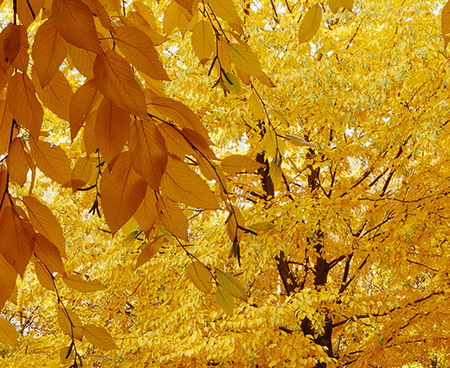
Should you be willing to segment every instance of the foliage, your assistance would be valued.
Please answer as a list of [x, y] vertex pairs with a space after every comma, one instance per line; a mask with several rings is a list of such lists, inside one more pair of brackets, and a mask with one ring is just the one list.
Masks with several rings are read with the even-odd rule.
[[385, 2], [341, 0], [303, 1], [162, 0], [157, 2], [98, 0], [15, 1], [4, 4], [0, 56], [0, 289], [2, 366], [68, 366], [141, 367], [149, 366], [358, 367], [447, 367], [450, 353], [448, 345], [450, 281], [448, 272], [449, 146], [448, 62], [446, 49], [450, 32], [450, 6], [439, 1], [390, 0]]

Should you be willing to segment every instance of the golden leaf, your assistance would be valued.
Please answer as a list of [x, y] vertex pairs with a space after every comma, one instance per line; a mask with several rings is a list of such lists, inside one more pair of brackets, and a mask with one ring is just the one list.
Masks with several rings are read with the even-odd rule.
[[94, 65], [94, 74], [97, 85], [102, 94], [117, 105], [121, 109], [132, 114], [145, 118], [147, 115], [145, 96], [140, 84], [136, 81], [129, 63], [113, 50], [108, 50], [103, 54], [97, 55]]
[[207, 2], [211, 7], [216, 16], [230, 23], [241, 24], [242, 22], [238, 14], [235, 6], [232, 0], [208, 0]]
[[71, 172], [68, 159], [64, 150], [58, 146], [45, 141], [40, 140], [30, 139], [29, 142], [31, 148], [30, 153], [37, 166], [47, 177], [62, 185], [69, 181], [71, 177]]
[[17, 12], [21, 23], [26, 27], [27, 27], [33, 22], [40, 11], [44, 6], [45, 0], [17, 0]]
[[202, 63], [206, 62], [213, 54], [215, 52], [216, 42], [216, 37], [214, 31], [212, 27], [208, 21], [200, 20], [193, 29], [191, 39], [192, 46], [196, 55]]
[[71, 136], [72, 140], [75, 138], [79, 130], [87, 118], [90, 113], [94, 108], [99, 100], [101, 94], [94, 80], [89, 80], [86, 84], [82, 85], [73, 95], [70, 103], [69, 118], [71, 130]]
[[159, 54], [155, 48], [151, 39], [146, 33], [132, 26], [128, 26], [126, 27], [119, 27], [115, 28], [115, 41], [126, 58], [131, 63], [140, 71], [146, 74], [150, 77], [157, 80], [170, 80], [159, 58]]
[[8, 150], [10, 142], [11, 131], [12, 123], [12, 117], [10, 113], [7, 105], [6, 100], [2, 99], [0, 101], [0, 154], [4, 153]]
[[226, 291], [222, 288], [218, 288], [214, 295], [216, 304], [221, 308], [227, 313], [233, 316], [235, 304], [233, 296]]
[[92, 292], [102, 290], [106, 287], [102, 283], [97, 280], [89, 280], [83, 279], [80, 275], [76, 274], [69, 276], [63, 276], [62, 279], [66, 284], [69, 288], [82, 292]]
[[177, 156], [182, 159], [187, 155], [195, 156], [195, 151], [192, 147], [186, 140], [183, 136], [181, 132], [175, 127], [169, 124], [158, 124], [158, 129], [161, 133], [164, 139], [168, 152]]
[[187, 229], [188, 231], [188, 222], [181, 208], [177, 204], [177, 203], [163, 196], [160, 196], [157, 202], [157, 209], [159, 216], [159, 220], [164, 227], [172, 234], [184, 240], [188, 241]]
[[61, 255], [58, 248], [50, 241], [44, 236], [40, 234], [36, 234], [34, 249], [34, 252], [37, 258], [52, 272], [57, 272], [65, 276], [65, 270], [62, 261]]
[[52, 18], [56, 28], [64, 39], [69, 43], [80, 48], [97, 53], [101, 53], [101, 50], [92, 13], [88, 6], [80, 0], [53, 0], [52, 5]]
[[122, 150], [128, 138], [130, 129], [131, 118], [129, 114], [117, 107], [113, 102], [106, 98], [104, 98], [100, 104], [97, 112], [96, 125], [95, 127], [96, 141], [101, 152], [103, 158], [108, 165]]
[[0, 308], [3, 308], [4, 304], [10, 298], [13, 291], [16, 285], [17, 273], [14, 269], [0, 252]]
[[102, 175], [101, 184], [101, 189], [102, 207], [108, 224], [112, 232], [116, 233], [136, 211], [143, 199], [147, 189], [147, 185], [145, 181], [132, 167], [131, 160], [129, 152], [124, 152], [119, 155], [112, 169], [106, 168]]
[[161, 188], [166, 196], [175, 201], [187, 204], [194, 207], [209, 209], [215, 209], [219, 207], [218, 203], [216, 198], [208, 186], [195, 172], [191, 170], [187, 164], [173, 155], [169, 155], [167, 166], [161, 181]]
[[147, 182], [151, 188], [158, 190], [168, 160], [166, 147], [164, 139], [151, 118], [144, 120], [134, 120], [131, 125], [131, 130], [129, 142], [129, 149], [133, 167]]
[[40, 262], [36, 259], [34, 259], [35, 271], [35, 273], [40, 284], [45, 288], [49, 290], [53, 291], [55, 287], [54, 286], [52, 277], [49, 270]]
[[443, 8], [441, 12], [441, 20], [442, 36], [444, 40], [444, 47], [445, 49], [450, 40], [450, 1], [448, 1]]
[[217, 278], [220, 284], [227, 292], [233, 296], [238, 298], [244, 301], [247, 301], [247, 295], [245, 289], [237, 278], [233, 276], [218, 269], [216, 269]]
[[245, 171], [249, 173], [253, 172], [264, 166], [260, 163], [259, 163], [247, 156], [243, 155], [231, 155], [222, 160], [222, 167], [224, 171], [233, 175], [239, 172]]
[[57, 318], [58, 324], [63, 332], [67, 335], [81, 341], [83, 337], [83, 332], [84, 332], [82, 328], [83, 324], [78, 316], [74, 311], [67, 309], [61, 309], [58, 311]]
[[32, 82], [26, 73], [16, 73], [9, 82], [7, 92], [6, 99], [11, 113], [13, 117], [19, 124], [28, 129], [33, 137], [38, 138], [42, 124], [43, 116], [43, 109], [36, 97], [36, 92]]
[[354, 0], [328, 0], [328, 4], [332, 12], [336, 14], [339, 10], [341, 8], [347, 9], [347, 10], [351, 11], [352, 9]]
[[33, 227], [26, 221], [19, 217], [13, 207], [10, 206], [3, 209], [1, 218], [0, 219], [0, 252], [11, 266], [22, 276], [31, 257], [34, 246], [34, 239], [35, 233]]
[[39, 27], [34, 38], [32, 53], [35, 68], [42, 87], [48, 84], [59, 68], [62, 62], [66, 58], [67, 52], [67, 45], [55, 27], [52, 18], [49, 18]]
[[65, 240], [61, 226], [56, 218], [48, 207], [40, 202], [37, 198], [30, 196], [24, 196], [22, 200], [26, 207], [28, 212], [29, 220], [37, 232], [41, 234], [57, 247], [59, 254], [66, 258], [65, 247]]
[[149, 189], [148, 187], [145, 197], [136, 211], [134, 217], [138, 223], [141, 229], [147, 234], [152, 230], [155, 222], [158, 216], [158, 212], [156, 206], [157, 201], [156, 196], [154, 190]]
[[96, 54], [87, 50], [68, 44], [68, 50], [69, 56], [67, 59], [70, 66], [76, 68], [82, 75], [88, 79], [94, 78], [93, 68], [96, 56]]
[[91, 324], [87, 324], [82, 327], [84, 335], [88, 341], [96, 347], [101, 350], [107, 350], [118, 349], [118, 348], [110, 334], [103, 328], [95, 326]]
[[237, 69], [238, 69], [242, 72], [247, 74], [251, 76], [258, 77], [265, 76], [258, 58], [256, 54], [251, 50], [249, 45], [247, 44], [229, 43], [229, 53], [232, 60]]
[[150, 242], [145, 243], [145, 244], [142, 248], [141, 252], [137, 258], [135, 268], [137, 268], [141, 265], [147, 262], [158, 253], [159, 250], [165, 239], [163, 236], [158, 236], [157, 238]]
[[1, 341], [5, 344], [11, 345], [15, 346], [18, 345], [18, 340], [19, 334], [13, 325], [8, 321], [2, 318], [0, 318], [0, 341]]
[[211, 273], [207, 267], [202, 263], [198, 261], [193, 261], [186, 266], [185, 270], [186, 274], [193, 284], [202, 292], [207, 293], [211, 292], [213, 284], [212, 283], [212, 277]]
[[300, 24], [298, 37], [300, 43], [307, 42], [313, 38], [317, 32], [320, 27], [322, 18], [322, 10], [321, 5], [317, 3], [310, 8], [306, 13], [303, 18]]
[[23, 186], [26, 181], [29, 170], [28, 162], [30, 158], [27, 158], [28, 153], [25, 150], [25, 145], [24, 141], [22, 137], [15, 137], [11, 143], [10, 150], [6, 159], [11, 180], [21, 186]]

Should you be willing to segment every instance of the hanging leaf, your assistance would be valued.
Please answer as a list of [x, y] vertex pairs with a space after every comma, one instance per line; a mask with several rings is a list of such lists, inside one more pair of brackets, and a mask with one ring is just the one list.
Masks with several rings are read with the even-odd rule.
[[202, 292], [207, 293], [211, 292], [213, 284], [212, 283], [212, 277], [211, 273], [207, 267], [202, 263], [198, 261], [193, 261], [186, 266], [185, 270], [188, 277], [193, 284]]
[[125, 111], [139, 116], [145, 118], [147, 114], [145, 98], [142, 88], [135, 79], [131, 67], [128, 62], [113, 50], [109, 50], [104, 53], [96, 56], [94, 67], [94, 74], [97, 85], [102, 94], [117, 105], [117, 107]]
[[154, 191], [148, 188], [145, 197], [136, 211], [134, 217], [143, 231], [147, 234], [153, 229], [153, 226], [158, 216], [158, 212], [156, 208], [157, 199]]
[[232, 60], [237, 69], [238, 69], [242, 72], [247, 74], [251, 76], [258, 77], [265, 76], [258, 58], [256, 54], [251, 50], [249, 45], [245, 43], [243, 44], [233, 43], [229, 43], [229, 53]]
[[0, 155], [8, 151], [10, 143], [10, 139], [12, 123], [12, 117], [10, 113], [5, 99], [0, 99]]
[[247, 226], [249, 228], [256, 231], [267, 231], [272, 229], [275, 228], [276, 225], [273, 224], [269, 222], [259, 222]]
[[54, 25], [64, 39], [69, 43], [78, 47], [98, 54], [102, 52], [97, 35], [97, 31], [95, 25], [92, 12], [87, 5], [80, 0], [53, 0], [52, 5], [52, 17]]
[[188, 228], [188, 223], [187, 219], [182, 210], [177, 204], [177, 203], [163, 196], [160, 196], [157, 203], [157, 209], [159, 216], [159, 220], [162, 225], [172, 234], [184, 240], [188, 241], [188, 236], [187, 232]]
[[238, 14], [235, 6], [232, 0], [208, 0], [207, 2], [211, 7], [215, 15], [230, 23], [241, 24], [242, 22]]
[[341, 8], [346, 9], [350, 11], [352, 10], [354, 0], [328, 0], [328, 4], [331, 10], [335, 15]]
[[131, 63], [140, 71], [146, 74], [150, 77], [157, 80], [170, 80], [160, 60], [159, 55], [153, 44], [152, 40], [143, 31], [131, 26], [119, 27], [115, 28], [115, 41], [126, 58]]
[[290, 142], [297, 146], [310, 147], [315, 148], [319, 148], [319, 146], [313, 143], [309, 142], [302, 138], [297, 135], [293, 134], [287, 134], [286, 136]]
[[62, 148], [45, 141], [40, 140], [30, 139], [29, 142], [31, 148], [30, 153], [38, 168], [49, 178], [62, 185], [69, 181], [71, 177], [71, 172], [69, 162], [65, 152]]
[[91, 324], [87, 324], [82, 327], [85, 336], [88, 341], [96, 347], [101, 350], [107, 350], [118, 349], [118, 347], [109, 333], [103, 328], [95, 326]]
[[13, 325], [8, 321], [2, 318], [0, 318], [0, 341], [4, 343], [5, 344], [16, 346], [18, 345], [18, 340], [19, 334]]
[[65, 276], [65, 270], [62, 261], [61, 255], [58, 249], [54, 244], [41, 234], [36, 234], [34, 249], [35, 254], [38, 259], [52, 272], [57, 272]]
[[253, 172], [264, 166], [260, 163], [259, 163], [247, 156], [243, 155], [231, 155], [222, 160], [222, 167], [224, 171], [233, 175], [237, 174], [239, 172], [245, 171], [249, 173]]
[[152, 119], [146, 119], [144, 120], [134, 120], [131, 125], [131, 131], [130, 138], [128, 143], [133, 167], [146, 181], [151, 188], [158, 190], [160, 185], [163, 174], [167, 165], [168, 157], [165, 142], [163, 137]]
[[61, 226], [56, 218], [48, 207], [40, 202], [37, 198], [30, 196], [24, 196], [22, 200], [26, 207], [28, 212], [29, 220], [37, 232], [41, 234], [57, 247], [59, 254], [66, 258], [65, 247], [65, 240]]
[[17, 11], [20, 21], [25, 27], [29, 27], [29, 25], [33, 22], [40, 12], [40, 11], [44, 6], [45, 0], [17, 0]]
[[93, 111], [101, 95], [100, 91], [98, 89], [97, 85], [94, 80], [89, 80], [76, 91], [73, 95], [70, 103], [69, 118], [71, 130], [71, 139], [73, 140], [91, 112]]
[[194, 207], [209, 209], [215, 209], [219, 206], [216, 198], [208, 186], [195, 172], [191, 170], [187, 164], [179, 159], [175, 156], [169, 155], [169, 159], [161, 183], [161, 189], [168, 197], [175, 201], [187, 204]]
[[6, 98], [10, 111], [12, 115], [20, 125], [28, 129], [33, 137], [37, 138], [39, 136], [43, 118], [43, 109], [36, 97], [36, 91], [31, 80], [29, 78], [27, 74], [23, 73], [16, 73], [11, 79], [8, 85]]
[[233, 296], [238, 298], [244, 301], [247, 301], [247, 295], [245, 289], [237, 278], [233, 276], [218, 269], [216, 269], [217, 278], [220, 284], [223, 288], [225, 290]]
[[25, 143], [23, 137], [15, 137], [11, 143], [10, 150], [6, 159], [11, 180], [21, 186], [25, 184], [29, 170], [28, 164], [29, 160], [28, 154], [25, 150]]
[[128, 151], [119, 155], [112, 169], [107, 168], [103, 173], [101, 181], [101, 189], [102, 207], [108, 224], [112, 232], [115, 233], [123, 226], [136, 211], [145, 196], [147, 185], [144, 179], [132, 168], [130, 155]]
[[157, 254], [162, 244], [164, 243], [165, 239], [163, 236], [159, 236], [151, 242], [147, 242], [142, 248], [141, 252], [138, 257], [136, 263], [135, 268], [137, 268], [141, 265], [147, 262]]
[[84, 279], [79, 275], [77, 274], [65, 277], [62, 278], [66, 285], [72, 289], [82, 292], [92, 292], [101, 290], [105, 288], [105, 287], [102, 283], [97, 280], [88, 280]]
[[39, 27], [34, 38], [34, 41], [32, 50], [32, 54], [34, 62], [34, 67], [36, 70], [42, 87], [48, 84], [58, 70], [61, 64], [66, 57], [68, 48], [66, 43], [54, 26], [53, 19], [49, 18]]
[[320, 27], [322, 18], [322, 9], [321, 5], [317, 3], [310, 8], [305, 14], [299, 27], [299, 42], [302, 43], [310, 41], [315, 35]]
[[213, 29], [209, 21], [202, 20], [197, 23], [192, 32], [191, 39], [192, 46], [196, 55], [200, 60], [200, 62], [205, 63], [212, 56], [215, 51], [216, 43], [216, 37]]
[[95, 128], [96, 140], [104, 161], [108, 164], [121, 152], [129, 136], [131, 118], [128, 113], [120, 109], [111, 101], [106, 98], [104, 98], [100, 104], [97, 113], [96, 124]]
[[0, 309], [2, 309], [6, 301], [10, 298], [13, 291], [16, 285], [17, 273], [14, 269], [0, 252]]
[[35, 273], [39, 282], [42, 286], [48, 290], [53, 291], [54, 291], [55, 287], [53, 283], [53, 281], [52, 276], [50, 272], [39, 260], [35, 259], [34, 262], [35, 269]]
[[234, 311], [235, 304], [233, 296], [227, 292], [227, 291], [222, 288], [218, 288], [214, 295], [216, 304], [221, 308], [227, 313], [230, 315], [233, 315]]
[[81, 341], [83, 337], [84, 332], [82, 328], [83, 324], [77, 314], [73, 311], [69, 309], [59, 309], [57, 316], [58, 323], [62, 331], [67, 335]]

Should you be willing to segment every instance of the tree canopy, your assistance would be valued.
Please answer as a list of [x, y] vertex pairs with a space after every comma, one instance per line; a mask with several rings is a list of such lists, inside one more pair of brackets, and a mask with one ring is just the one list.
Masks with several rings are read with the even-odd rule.
[[85, 0], [15, 0], [3, 2], [0, 41], [0, 362], [2, 366], [96, 367], [205, 366], [267, 367], [447, 367], [450, 356], [450, 247], [449, 240], [450, 136], [449, 71], [447, 45], [450, 39], [450, 3], [428, 0], [302, 0], [171, 0], [149, 1]]

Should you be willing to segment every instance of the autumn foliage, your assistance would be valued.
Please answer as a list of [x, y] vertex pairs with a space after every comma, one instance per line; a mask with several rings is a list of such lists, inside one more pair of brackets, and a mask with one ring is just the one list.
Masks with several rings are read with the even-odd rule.
[[202, 366], [257, 367], [447, 367], [450, 356], [450, 262], [449, 227], [450, 127], [448, 44], [450, 37], [450, 5], [440, 1], [387, 0], [262, 1], [208, 0], [117, 1], [113, 0], [15, 0], [3, 3], [0, 39], [0, 366], [198, 367]]

